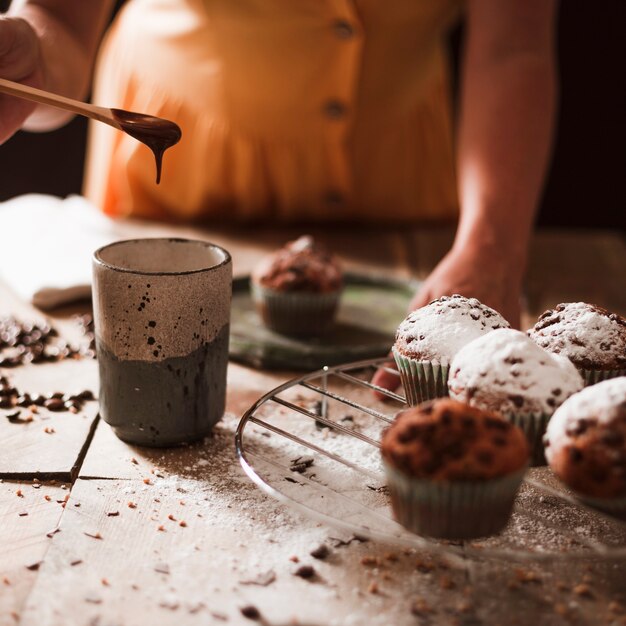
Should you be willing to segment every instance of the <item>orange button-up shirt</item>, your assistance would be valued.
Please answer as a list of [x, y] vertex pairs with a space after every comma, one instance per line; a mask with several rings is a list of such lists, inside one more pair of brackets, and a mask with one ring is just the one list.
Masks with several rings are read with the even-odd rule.
[[444, 45], [445, 33], [460, 10], [456, 0], [133, 0], [123, 9], [104, 40], [97, 68], [94, 103], [170, 118], [182, 127], [182, 141], [165, 154], [162, 183], [156, 186], [153, 154], [136, 140], [102, 124], [91, 125], [84, 193], [108, 214], [173, 219], [247, 220], [380, 222], [454, 219], [457, 210], [448, 80]]

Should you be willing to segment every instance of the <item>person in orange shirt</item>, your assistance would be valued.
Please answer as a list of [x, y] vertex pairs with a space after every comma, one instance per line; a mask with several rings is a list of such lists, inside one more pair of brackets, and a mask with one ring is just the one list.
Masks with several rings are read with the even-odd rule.
[[[453, 139], [444, 36], [464, 8], [454, 0], [245, 0], [131, 0], [121, 11], [104, 40], [97, 63], [94, 102], [174, 119], [182, 128], [183, 140], [165, 155], [163, 182], [156, 187], [151, 153], [135, 140], [103, 125], [92, 125], [84, 193], [108, 214], [174, 220], [389, 223], [460, 220], [452, 249], [433, 271], [412, 303], [416, 308], [443, 294], [457, 293], [476, 297], [503, 313], [514, 325], [519, 323], [519, 300], [532, 226], [550, 156], [556, 98], [554, 49], [556, 0], [470, 0], [464, 5], [467, 21], [458, 127]], [[0, 21], [0, 76], [78, 98], [87, 94], [99, 41], [113, 4], [112, 0], [26, 0]], [[0, 143], [21, 127], [34, 130], [53, 128], [66, 120], [59, 112], [0, 95]]]

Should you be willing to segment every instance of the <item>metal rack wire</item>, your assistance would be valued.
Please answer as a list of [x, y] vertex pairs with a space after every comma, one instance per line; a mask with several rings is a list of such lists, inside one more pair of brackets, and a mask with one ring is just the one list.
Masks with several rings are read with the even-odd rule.
[[[509, 526], [502, 535], [472, 542], [454, 542], [433, 540], [408, 532], [393, 520], [386, 491], [384, 474], [378, 461], [381, 431], [393, 421], [395, 413], [406, 406], [405, 396], [380, 388], [369, 381], [378, 367], [398, 375], [387, 359], [374, 359], [323, 369], [289, 381], [263, 396], [246, 411], [237, 428], [235, 440], [238, 457], [246, 474], [267, 494], [309, 516], [357, 536], [446, 555], [447, 559], [488, 558], [527, 561], [591, 559], [626, 561], [626, 525], [579, 502], [558, 483], [548, 468], [535, 468], [527, 474]], [[386, 404], [376, 400], [373, 391], [387, 398]]]

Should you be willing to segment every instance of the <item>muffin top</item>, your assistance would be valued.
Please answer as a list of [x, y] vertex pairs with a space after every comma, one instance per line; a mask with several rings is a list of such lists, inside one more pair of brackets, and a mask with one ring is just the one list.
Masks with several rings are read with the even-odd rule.
[[549, 423], [544, 440], [546, 457], [555, 474], [575, 491], [594, 497], [613, 497], [626, 496], [626, 377], [619, 377], [593, 385], [570, 397], [555, 413]]
[[414, 359], [434, 361], [448, 365], [456, 353], [466, 344], [476, 338], [496, 329], [509, 327], [509, 323], [497, 312], [474, 298], [468, 298], [458, 295], [445, 296], [433, 301], [427, 305], [410, 313], [397, 329], [394, 348], [402, 355]]
[[564, 357], [552, 354], [542, 349], [524, 333], [513, 329], [499, 329], [473, 341], [462, 348], [452, 361], [448, 385], [451, 397], [484, 409], [504, 412], [539, 412], [551, 414], [568, 397], [583, 387], [582, 377], [571, 362]]
[[447, 398], [441, 398], [400, 412], [391, 426], [384, 432], [382, 440], [382, 455], [388, 465], [414, 478], [447, 481], [464, 481], [485, 480], [511, 474], [523, 468], [528, 462], [529, 451], [525, 436], [520, 429], [496, 414], [480, 410]]
[[302, 236], [296, 240], [288, 243], [284, 247], [262, 260], [253, 273], [252, 280], [266, 288], [279, 291], [325, 293], [336, 291], [342, 287], [342, 275], [340, 267], [336, 259], [325, 247], [314, 241], [311, 236]]
[[550, 352], [566, 356], [580, 369], [617, 369], [626, 368], [626, 319], [601, 307], [581, 302], [560, 304], [553, 310], [549, 310], [542, 314], [537, 322], [528, 334], [536, 343]]

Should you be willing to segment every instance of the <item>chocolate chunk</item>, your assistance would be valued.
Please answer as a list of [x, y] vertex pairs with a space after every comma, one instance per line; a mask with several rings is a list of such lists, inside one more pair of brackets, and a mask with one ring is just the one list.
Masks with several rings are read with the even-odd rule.
[[476, 453], [476, 457], [479, 462], [485, 465], [489, 465], [493, 463], [494, 457], [493, 453], [487, 450], [480, 450]]
[[581, 450], [573, 446], [572, 446], [568, 448], [568, 453], [569, 457], [572, 462], [577, 463], [583, 460], [583, 454]]
[[587, 430], [590, 425], [589, 421], [585, 419], [580, 419], [566, 429], [566, 434], [571, 437], [575, 437], [584, 434]]
[[21, 411], [16, 411], [5, 415], [5, 416], [11, 423], [18, 423], [24, 421], [20, 419], [21, 415]]
[[258, 608], [253, 605], [247, 605], [240, 608], [241, 614], [248, 619], [252, 620], [257, 621], [261, 619], [261, 614]]
[[515, 406], [515, 407], [520, 408], [524, 405], [524, 399], [522, 396], [518, 395], [510, 395], [509, 398]]
[[3, 396], [5, 397], [0, 397], [0, 408], [2, 409], [13, 408], [14, 404], [14, 401], [12, 397], [8, 396]]
[[65, 404], [61, 397], [53, 397], [46, 400], [44, 404], [44, 407], [51, 411], [56, 412], [66, 410]]
[[304, 579], [310, 579], [314, 577], [316, 573], [315, 569], [310, 565], [301, 565], [294, 573], [294, 575], [300, 577]]
[[313, 465], [314, 461], [314, 457], [299, 457], [291, 461], [290, 471], [300, 473], [304, 473], [305, 470]]
[[329, 556], [330, 552], [329, 547], [324, 544], [320, 544], [319, 546], [310, 552], [310, 555], [315, 558], [320, 560], [324, 560]]
[[461, 424], [464, 429], [473, 429], [476, 427], [476, 423], [473, 417], [468, 416], [464, 416], [461, 420]]
[[451, 425], [452, 419], [452, 414], [448, 411], [442, 411], [440, 415], [440, 420], [442, 425], [447, 426]]
[[624, 436], [622, 433], [615, 431], [608, 431], [603, 433], [601, 437], [601, 442], [611, 447], [616, 447], [624, 445]]

